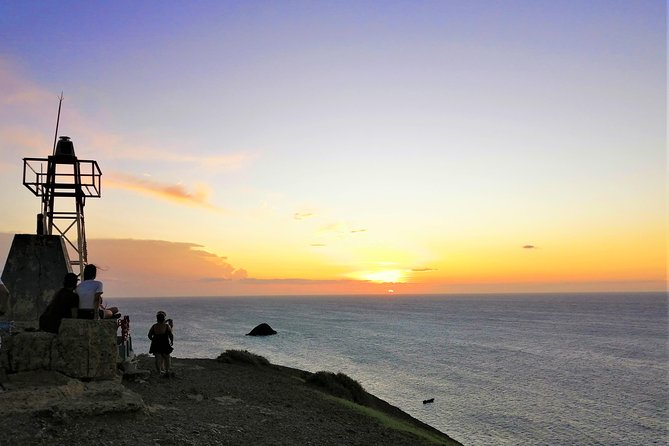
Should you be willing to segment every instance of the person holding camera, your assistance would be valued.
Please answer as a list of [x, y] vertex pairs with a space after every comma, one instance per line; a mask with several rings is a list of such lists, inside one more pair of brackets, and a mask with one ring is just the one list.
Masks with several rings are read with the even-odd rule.
[[159, 375], [169, 377], [173, 376], [171, 369], [171, 359], [170, 355], [173, 350], [173, 337], [171, 319], [166, 319], [166, 313], [163, 311], [159, 311], [156, 315], [157, 322], [149, 330], [148, 337], [151, 341], [149, 353], [154, 354], [155, 358], [155, 363], [156, 369]]

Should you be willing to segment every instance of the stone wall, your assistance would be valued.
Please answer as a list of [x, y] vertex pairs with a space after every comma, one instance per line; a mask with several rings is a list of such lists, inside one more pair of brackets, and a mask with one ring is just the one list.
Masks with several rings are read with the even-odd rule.
[[73, 378], [99, 380], [114, 379], [117, 375], [118, 350], [117, 343], [117, 320], [104, 320], [100, 321], [76, 319], [63, 319], [58, 334], [42, 332], [22, 332], [11, 335], [3, 335], [0, 353], [0, 366], [7, 374], [35, 370], [46, 370], [57, 371]]

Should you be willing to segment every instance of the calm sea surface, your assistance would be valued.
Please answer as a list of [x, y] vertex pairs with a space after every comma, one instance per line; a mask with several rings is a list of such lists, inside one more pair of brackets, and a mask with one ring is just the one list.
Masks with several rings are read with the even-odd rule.
[[[440, 296], [220, 298], [109, 299], [130, 317], [135, 354], [148, 352], [147, 333], [157, 310], [166, 310], [175, 323], [175, 353], [177, 357], [213, 358], [226, 349], [244, 349], [265, 356], [273, 363], [313, 371], [325, 370], [345, 373], [360, 382], [365, 389], [468, 445], [638, 445], [669, 444], [668, 425], [669, 392], [667, 295], [663, 293]], [[279, 335], [262, 338], [245, 336], [257, 323], [268, 322]], [[435, 398], [434, 404], [422, 405], [422, 399]]]

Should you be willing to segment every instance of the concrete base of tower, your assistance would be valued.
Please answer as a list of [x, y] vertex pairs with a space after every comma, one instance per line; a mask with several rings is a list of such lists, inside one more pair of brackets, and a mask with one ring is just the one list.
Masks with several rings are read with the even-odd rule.
[[35, 324], [57, 290], [61, 288], [65, 274], [72, 271], [68, 254], [63, 238], [57, 235], [47, 235], [15, 234], [2, 275], [2, 280], [8, 289], [10, 294], [4, 301], [0, 301], [0, 312], [4, 312], [0, 319]]

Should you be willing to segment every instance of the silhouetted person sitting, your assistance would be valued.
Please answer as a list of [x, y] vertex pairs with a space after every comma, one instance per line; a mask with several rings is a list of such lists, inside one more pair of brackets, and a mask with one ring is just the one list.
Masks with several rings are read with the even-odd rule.
[[74, 291], [78, 281], [78, 276], [73, 273], [67, 273], [64, 278], [63, 284], [63, 288], [56, 292], [53, 298], [39, 319], [39, 326], [40, 330], [53, 333], [58, 333], [61, 322], [63, 318], [76, 318], [79, 304], [79, 297]]
[[78, 318], [83, 319], [92, 319], [117, 318], [121, 316], [117, 307], [107, 307], [103, 305], [102, 295], [103, 293], [103, 286], [102, 282], [95, 280], [97, 275], [97, 267], [93, 264], [89, 264], [84, 268], [83, 275], [83, 280], [75, 290], [79, 296], [79, 304]]
[[101, 304], [101, 298], [103, 291], [103, 286], [102, 282], [96, 280], [97, 271], [97, 267], [91, 263], [85, 266], [83, 273], [83, 281], [77, 286], [76, 291], [79, 296], [79, 305], [78, 318], [83, 319], [100, 319], [100, 315], [98, 310]]

